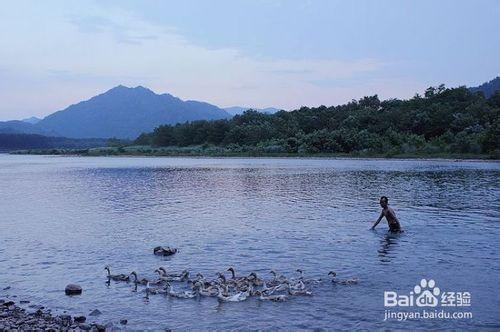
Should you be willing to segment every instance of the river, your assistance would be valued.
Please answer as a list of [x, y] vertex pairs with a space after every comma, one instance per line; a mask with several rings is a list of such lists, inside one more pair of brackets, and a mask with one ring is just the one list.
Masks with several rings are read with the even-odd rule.
[[[500, 164], [496, 162], [437, 160], [394, 160], [262, 158], [181, 158], [20, 156], [0, 154], [0, 297], [9, 295], [43, 305], [57, 312], [86, 315], [95, 308], [103, 313], [97, 320], [117, 322], [128, 318], [127, 329], [220, 330], [326, 330], [381, 329], [444, 330], [500, 328], [500, 249]], [[291, 297], [284, 303], [263, 302], [253, 298], [237, 303], [219, 303], [216, 298], [182, 300], [156, 295], [147, 300], [128, 283], [106, 282], [105, 265], [110, 265], [112, 273], [129, 273], [135, 270], [141, 277], [154, 278], [154, 269], [164, 266], [173, 271], [189, 270], [192, 276], [199, 272], [210, 278], [232, 266], [240, 276], [254, 271], [267, 280], [271, 268], [290, 277], [298, 277], [296, 269], [302, 269], [306, 278], [323, 278], [323, 282], [313, 288], [313, 297]], [[429, 308], [435, 310], [472, 312], [472, 318], [444, 319], [384, 320], [386, 311], [419, 311], [420, 307], [384, 307], [384, 292], [410, 295], [422, 279], [433, 280], [440, 291], [439, 298], [446, 292], [470, 293], [470, 305]], [[388, 235], [385, 219], [374, 232], [369, 228], [380, 213], [378, 198], [387, 195], [405, 231], [402, 235]], [[332, 285], [327, 274], [333, 269], [340, 278], [359, 278], [358, 285]], [[180, 248], [176, 255], [166, 258], [152, 255], [152, 249], [158, 245]], [[82, 296], [65, 297], [64, 288], [67, 283], [79, 283], [84, 289]]]

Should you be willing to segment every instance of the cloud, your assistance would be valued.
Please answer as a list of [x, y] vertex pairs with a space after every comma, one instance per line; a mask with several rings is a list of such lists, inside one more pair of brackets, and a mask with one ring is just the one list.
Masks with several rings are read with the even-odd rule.
[[[36, 115], [46, 114], [99, 93], [119, 84], [134, 86], [141, 85], [149, 87], [158, 92], [168, 92], [185, 99], [196, 99], [210, 102], [220, 106], [239, 105], [249, 105], [253, 107], [264, 107], [273, 106], [286, 109], [293, 109], [302, 105], [337, 104], [359, 96], [375, 87], [367, 82], [348, 87], [339, 83], [378, 73], [390, 65], [375, 59], [298, 59], [254, 57], [232, 48], [208, 48], [197, 45], [184, 38], [175, 27], [170, 28], [142, 20], [131, 13], [108, 8], [104, 11], [89, 6], [77, 11], [69, 9], [48, 12], [43, 15], [29, 14], [32, 20], [26, 21], [14, 16], [6, 22], [0, 21], [0, 29], [17, 29], [18, 33], [5, 36], [5, 44], [10, 46], [0, 54], [0, 62], [9, 70], [10, 84], [0, 91], [0, 99], [4, 97], [9, 100], [9, 112], [19, 112], [21, 116], [27, 116], [27, 110], [37, 109]], [[31, 87], [30, 97], [26, 98], [21, 91]], [[0, 106], [0, 112], [7, 111], [7, 107]], [[27, 39], [20, 42], [19, 35]]]
[[73, 15], [67, 18], [68, 22], [76, 26], [81, 32], [94, 34], [110, 32], [114, 37], [117, 42], [130, 44], [141, 45], [143, 41], [158, 39], [158, 36], [151, 34], [141, 34], [125, 24], [122, 24], [105, 17], [97, 16], [79, 16]]

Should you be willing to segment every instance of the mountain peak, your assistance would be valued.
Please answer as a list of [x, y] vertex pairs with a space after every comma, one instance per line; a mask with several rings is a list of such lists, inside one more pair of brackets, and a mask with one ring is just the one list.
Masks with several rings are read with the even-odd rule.
[[112, 92], [124, 93], [133, 92], [145, 92], [155, 94], [153, 91], [145, 87], [138, 85], [140, 86], [133, 87], [129, 87], [119, 84], [121, 85], [115, 86], [117, 87], [112, 88], [104, 93], [104, 94]]
[[105, 138], [109, 137], [134, 138], [145, 132], [149, 132], [160, 125], [182, 123], [189, 121], [223, 119], [229, 117], [228, 113], [214, 105], [191, 101], [187, 102], [167, 94], [157, 94], [151, 90], [142, 86], [130, 87], [119, 85], [90, 99], [70, 106], [64, 110], [51, 114], [38, 123], [38, 127], [52, 130], [66, 137], [77, 138]]
[[21, 121], [32, 124], [35, 124], [42, 120], [41, 119], [37, 117], [33, 116], [32, 117], [23, 119]]

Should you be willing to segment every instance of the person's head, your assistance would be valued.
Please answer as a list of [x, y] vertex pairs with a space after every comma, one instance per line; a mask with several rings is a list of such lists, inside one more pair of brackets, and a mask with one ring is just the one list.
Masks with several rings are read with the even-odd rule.
[[382, 208], [386, 208], [388, 205], [388, 198], [386, 196], [382, 196], [380, 199], [380, 204]]

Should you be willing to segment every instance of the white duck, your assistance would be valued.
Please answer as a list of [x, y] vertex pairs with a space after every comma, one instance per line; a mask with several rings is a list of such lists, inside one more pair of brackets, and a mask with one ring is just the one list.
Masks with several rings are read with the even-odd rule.
[[238, 302], [245, 301], [249, 296], [251, 292], [251, 291], [250, 287], [247, 291], [243, 292], [239, 292], [233, 295], [226, 295], [219, 286], [218, 288], [218, 292], [219, 291], [217, 296], [219, 301], [224, 302]]
[[174, 291], [173, 286], [169, 283], [167, 282], [166, 286], [167, 292], [166, 290], [167, 295], [171, 296], [171, 297], [183, 299], [188, 299], [196, 297], [198, 295], [197, 291], [180, 291], [178, 292]]

